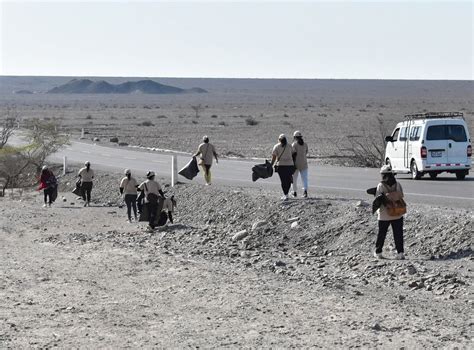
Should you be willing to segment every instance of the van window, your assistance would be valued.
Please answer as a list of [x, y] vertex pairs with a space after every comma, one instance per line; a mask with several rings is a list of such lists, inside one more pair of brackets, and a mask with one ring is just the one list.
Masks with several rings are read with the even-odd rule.
[[398, 127], [394, 132], [392, 136], [392, 139], [395, 141], [397, 141], [400, 129]]
[[428, 127], [426, 139], [429, 140], [446, 140], [446, 129], [445, 125], [437, 125], [433, 126]]
[[410, 141], [418, 141], [420, 137], [421, 127], [417, 126], [419, 127], [416, 127], [412, 128], [410, 136]]
[[466, 142], [467, 140], [467, 136], [463, 125], [446, 125], [448, 138], [456, 142]]
[[408, 128], [406, 127], [402, 127], [400, 134], [400, 136], [399, 140], [402, 141], [406, 141], [408, 137]]
[[427, 134], [427, 140], [445, 140], [449, 139], [456, 142], [467, 142], [467, 136], [463, 125], [451, 125], [440, 125], [432, 126], [428, 127]]

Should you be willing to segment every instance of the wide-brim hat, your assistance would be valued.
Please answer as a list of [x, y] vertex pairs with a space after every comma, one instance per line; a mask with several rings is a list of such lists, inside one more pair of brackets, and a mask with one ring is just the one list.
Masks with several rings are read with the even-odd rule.
[[389, 174], [393, 173], [392, 169], [390, 165], [383, 165], [380, 170], [380, 174]]
[[293, 135], [295, 137], [302, 137], [302, 133], [299, 131], [295, 131]]

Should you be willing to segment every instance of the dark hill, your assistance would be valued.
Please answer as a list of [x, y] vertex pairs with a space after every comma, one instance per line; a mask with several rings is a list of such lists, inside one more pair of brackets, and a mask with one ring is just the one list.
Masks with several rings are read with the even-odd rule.
[[102, 80], [100, 81], [94, 81], [87, 79], [73, 79], [67, 83], [56, 87], [48, 91], [48, 93], [82, 94], [110, 94], [114, 93], [121, 94], [139, 93], [152, 94], [169, 94], [192, 93], [206, 93], [207, 91], [201, 88], [183, 89], [176, 87], [161, 84], [151, 80], [130, 81], [115, 85]]

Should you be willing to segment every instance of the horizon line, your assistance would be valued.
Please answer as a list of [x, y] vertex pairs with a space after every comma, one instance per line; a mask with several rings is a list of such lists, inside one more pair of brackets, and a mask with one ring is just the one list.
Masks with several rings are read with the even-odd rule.
[[449, 78], [445, 79], [425, 78], [302, 78], [280, 77], [196, 77], [174, 76], [176, 77], [168, 76], [139, 76], [141, 75], [133, 76], [119, 75], [115, 76], [107, 75], [33, 75], [11, 74], [0, 74], [0, 77], [38, 77], [61, 78], [132, 78], [165, 79], [208, 79], [251, 80], [378, 80], [401, 81], [461, 81], [472, 82], [474, 79], [455, 79]]

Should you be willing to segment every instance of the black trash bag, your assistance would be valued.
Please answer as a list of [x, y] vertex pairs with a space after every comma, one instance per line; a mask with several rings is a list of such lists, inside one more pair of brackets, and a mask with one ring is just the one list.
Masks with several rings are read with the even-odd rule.
[[[164, 199], [160, 196], [159, 198], [158, 196], [157, 209], [157, 213], [156, 213], [154, 225], [158, 227], [158, 224], [163, 207]], [[142, 209], [139, 215], [139, 221], [142, 222], [148, 222], [149, 218], [148, 207], [146, 203], [144, 203], [142, 207]]]
[[164, 211], [163, 210], [160, 214], [158, 221], [157, 226], [163, 226], [167, 223], [168, 219], [168, 216], [166, 212]]
[[52, 191], [50, 197], [51, 202], [55, 202], [57, 198], [58, 194], [58, 187], [56, 184], [53, 188], [52, 186]]
[[264, 164], [258, 164], [252, 167], [252, 179], [254, 182], [258, 179], [261, 178], [265, 179], [271, 177], [273, 174], [273, 169], [271, 164], [267, 159]]
[[71, 192], [74, 194], [78, 196], [82, 196], [81, 181], [80, 179], [76, 181], [75, 189]]
[[186, 178], [186, 179], [191, 180], [199, 173], [199, 170], [197, 162], [196, 157], [194, 157], [177, 173], [179, 174]]

